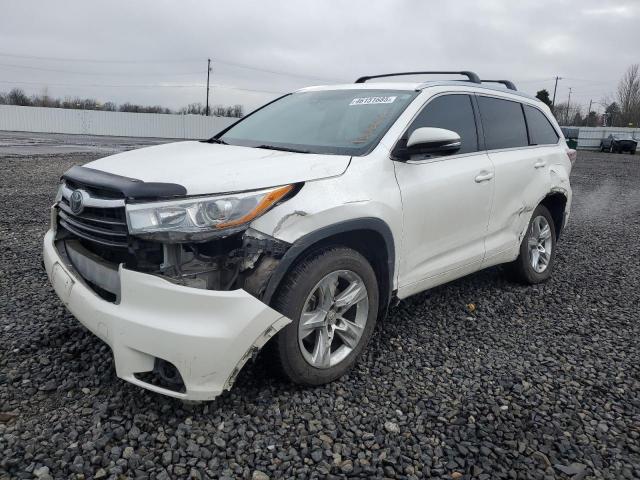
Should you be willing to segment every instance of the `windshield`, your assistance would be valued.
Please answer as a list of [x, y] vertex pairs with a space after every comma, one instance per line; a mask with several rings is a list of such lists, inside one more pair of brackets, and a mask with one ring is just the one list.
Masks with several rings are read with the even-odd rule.
[[392, 90], [354, 89], [348, 90], [314, 91], [293, 93], [271, 103], [247, 117], [226, 131], [219, 139], [228, 144], [254, 147], [286, 149], [311, 153], [362, 155], [373, 149], [399, 115], [416, 95], [414, 91]]
[[633, 137], [629, 134], [625, 133], [622, 133], [618, 134], [613, 134], [612, 136], [617, 139], [622, 140], [631, 140], [632, 138]]

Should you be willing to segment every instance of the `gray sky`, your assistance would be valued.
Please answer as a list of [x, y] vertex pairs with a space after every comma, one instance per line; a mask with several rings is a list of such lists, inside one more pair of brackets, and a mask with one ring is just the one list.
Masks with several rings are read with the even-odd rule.
[[590, 98], [597, 102], [614, 93], [619, 78], [631, 63], [640, 63], [640, 1], [574, 0], [453, 0], [442, 2], [419, 0], [231, 1], [105, 0], [99, 3], [82, 0], [23, 0], [5, 3], [0, 20], [0, 92], [18, 86], [30, 93], [41, 93], [46, 86], [51, 96], [79, 95], [106, 101], [159, 104], [173, 108], [205, 100], [206, 58], [213, 59], [212, 104], [242, 103], [249, 110], [283, 92], [309, 85], [352, 81], [360, 75], [419, 69], [471, 69], [485, 78], [506, 78], [515, 81], [520, 89], [534, 94], [543, 87], [553, 93], [553, 77], [561, 75], [556, 101], [567, 101], [568, 87], [572, 87], [572, 99], [587, 108]]

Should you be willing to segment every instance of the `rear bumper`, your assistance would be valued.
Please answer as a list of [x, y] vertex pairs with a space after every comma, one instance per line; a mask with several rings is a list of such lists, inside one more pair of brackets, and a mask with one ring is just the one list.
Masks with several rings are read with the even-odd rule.
[[[143, 388], [174, 397], [190, 400], [211, 400], [232, 385], [235, 377], [248, 358], [272, 336], [291, 321], [243, 290], [225, 291], [213, 291], [180, 286], [158, 277], [129, 270], [119, 266], [121, 293], [118, 304], [106, 301], [97, 295], [61, 257], [54, 244], [54, 234], [51, 230], [45, 235], [43, 255], [47, 274], [57, 294], [68, 309], [82, 324], [112, 348], [117, 376]], [[152, 371], [156, 358], [170, 362], [178, 369], [185, 386], [184, 394], [139, 380], [134, 374]]]
[[614, 149], [621, 151], [634, 151], [638, 144], [632, 141], [619, 141], [614, 143]]

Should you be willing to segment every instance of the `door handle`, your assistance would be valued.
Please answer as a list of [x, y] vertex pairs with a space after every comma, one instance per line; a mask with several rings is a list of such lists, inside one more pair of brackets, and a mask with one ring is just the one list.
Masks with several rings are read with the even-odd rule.
[[545, 160], [539, 160], [534, 164], [534, 168], [538, 169], [541, 168], [545, 167], [547, 164]]
[[491, 180], [492, 179], [494, 175], [492, 172], [482, 171], [475, 177], [475, 182], [478, 183]]

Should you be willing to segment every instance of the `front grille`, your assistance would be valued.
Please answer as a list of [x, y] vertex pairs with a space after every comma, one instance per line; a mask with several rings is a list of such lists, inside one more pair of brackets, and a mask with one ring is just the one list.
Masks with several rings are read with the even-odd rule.
[[74, 236], [89, 242], [109, 247], [126, 249], [128, 245], [128, 233], [124, 203], [124, 199], [111, 196], [106, 198], [93, 196], [96, 194], [83, 188], [83, 199], [85, 206], [79, 214], [72, 211], [70, 198], [72, 191], [66, 184], [63, 188], [63, 194], [58, 206], [58, 225]]

